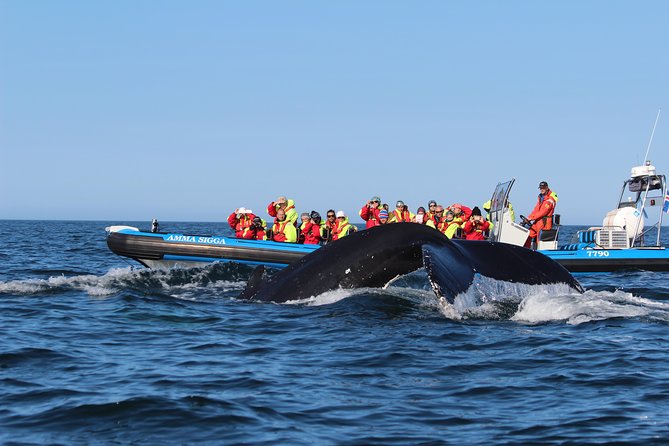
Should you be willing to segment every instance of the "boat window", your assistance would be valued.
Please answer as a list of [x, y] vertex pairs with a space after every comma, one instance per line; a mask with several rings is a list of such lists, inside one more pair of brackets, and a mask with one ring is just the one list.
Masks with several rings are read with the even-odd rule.
[[649, 190], [656, 190], [662, 188], [662, 183], [661, 179], [657, 176], [653, 176], [649, 177], [644, 177], [636, 178], [629, 180], [629, 192], [637, 192], [644, 191], [650, 182]]

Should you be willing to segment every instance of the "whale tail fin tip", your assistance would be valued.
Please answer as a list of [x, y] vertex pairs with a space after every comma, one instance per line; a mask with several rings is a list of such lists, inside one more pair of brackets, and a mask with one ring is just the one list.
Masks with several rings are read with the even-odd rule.
[[265, 273], [265, 269], [264, 265], [260, 265], [253, 270], [247, 282], [246, 286], [244, 290], [239, 296], [239, 298], [244, 299], [252, 299], [258, 290], [264, 283]]

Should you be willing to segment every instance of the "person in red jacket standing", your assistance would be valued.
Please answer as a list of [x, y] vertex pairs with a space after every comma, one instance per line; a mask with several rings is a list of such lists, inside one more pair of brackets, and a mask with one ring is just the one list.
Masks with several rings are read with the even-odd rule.
[[244, 233], [247, 228], [251, 226], [252, 222], [255, 217], [251, 210], [245, 209], [244, 207], [240, 207], [230, 214], [228, 218], [228, 222], [230, 226], [235, 232], [235, 236], [238, 238], [244, 238]]
[[541, 230], [548, 230], [552, 228], [553, 217], [558, 198], [556, 194], [550, 190], [547, 181], [540, 181], [539, 186], [540, 192], [538, 196], [537, 202], [532, 212], [526, 218], [521, 216], [524, 225], [531, 225], [528, 237], [523, 247], [530, 248], [534, 241], [536, 244], [536, 239]]
[[371, 227], [379, 225], [379, 219], [380, 205], [381, 201], [378, 196], [373, 196], [361, 209], [359, 214], [362, 219], [366, 221], [366, 228], [371, 228]]

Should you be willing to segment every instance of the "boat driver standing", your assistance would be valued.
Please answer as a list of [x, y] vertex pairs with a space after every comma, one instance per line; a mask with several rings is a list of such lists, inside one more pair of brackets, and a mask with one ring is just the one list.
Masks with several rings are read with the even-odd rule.
[[532, 212], [526, 218], [521, 216], [524, 225], [531, 225], [528, 237], [524, 245], [525, 249], [532, 247], [532, 243], [537, 241], [537, 237], [541, 230], [548, 230], [552, 228], [553, 221], [553, 217], [558, 199], [557, 194], [551, 191], [546, 181], [539, 182], [539, 193], [537, 202]]

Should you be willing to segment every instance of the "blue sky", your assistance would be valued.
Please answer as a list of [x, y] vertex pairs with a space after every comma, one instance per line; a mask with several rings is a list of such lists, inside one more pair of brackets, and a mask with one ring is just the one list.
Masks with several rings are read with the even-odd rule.
[[400, 198], [414, 209], [430, 200], [474, 206], [487, 200], [498, 181], [517, 178], [511, 198], [517, 213], [529, 213], [535, 201], [538, 181], [547, 180], [560, 197], [558, 208], [563, 224], [599, 224], [608, 210], [615, 208], [620, 186], [634, 164], [642, 163], [657, 111], [663, 108], [649, 159], [661, 170], [669, 173], [669, 1], [588, 1], [420, 1], [116, 1], [112, 2], [0, 0], [0, 218], [50, 219], [219, 221], [240, 205], [263, 214], [267, 203], [283, 194], [295, 199], [299, 211], [342, 209], [353, 215], [374, 194], [393, 205]]

